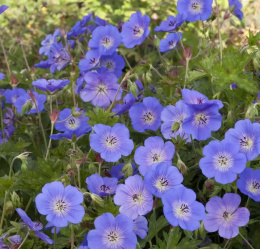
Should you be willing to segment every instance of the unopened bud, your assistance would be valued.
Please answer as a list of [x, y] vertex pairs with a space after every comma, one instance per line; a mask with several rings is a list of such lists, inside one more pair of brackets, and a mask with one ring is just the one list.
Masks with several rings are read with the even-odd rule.
[[179, 122], [175, 122], [175, 124], [174, 122], [171, 128], [171, 132], [175, 132], [179, 130], [180, 126], [180, 123]]
[[193, 52], [191, 47], [187, 47], [186, 49], [183, 49], [183, 54], [186, 60], [190, 60], [192, 57]]
[[180, 157], [179, 156], [177, 163], [177, 167], [180, 171], [182, 175], [183, 174], [184, 175], [187, 171], [187, 167], [183, 161], [182, 161]]
[[86, 154], [82, 154], [84, 155], [80, 158], [82, 159], [75, 160], [76, 167], [77, 166], [79, 166], [83, 164], [86, 160]]
[[15, 158], [19, 158], [21, 161], [27, 161], [28, 157], [31, 152], [24, 152], [22, 153]]
[[132, 176], [133, 174], [133, 170], [131, 162], [131, 160], [129, 161], [125, 164], [124, 165], [122, 171], [125, 175], [126, 179], [128, 176]]
[[255, 119], [258, 115], [258, 111], [255, 105], [254, 104], [250, 104], [246, 112], [245, 117], [246, 119], [250, 119], [250, 120], [254, 121]]
[[36, 103], [36, 99], [34, 93], [32, 91], [28, 91], [28, 93], [34, 103]]
[[175, 79], [178, 78], [179, 74], [178, 68], [176, 66], [175, 68], [171, 70], [167, 73], [168, 75], [171, 79]]
[[104, 200], [99, 196], [95, 194], [91, 193], [90, 195], [92, 200], [93, 200], [93, 202], [99, 206], [103, 207], [104, 205]]
[[158, 49], [160, 45], [160, 40], [155, 34], [154, 39], [154, 44]]
[[19, 83], [17, 78], [12, 72], [11, 75], [11, 84], [14, 89], [15, 86], [16, 88]]
[[27, 161], [22, 161], [21, 170], [23, 173], [27, 172], [28, 166], [28, 165]]
[[102, 163], [102, 159], [99, 153], [95, 153], [94, 156], [95, 158], [98, 163]]
[[130, 85], [129, 89], [130, 91], [137, 100], [137, 96], [138, 92], [137, 86], [135, 82], [130, 82], [132, 81], [128, 80], [128, 84]]
[[223, 18], [225, 20], [229, 18], [230, 16], [230, 12], [228, 12], [226, 11]]
[[211, 194], [214, 188], [214, 181], [210, 179], [207, 179], [204, 184], [204, 187], [206, 188], [203, 189], [206, 194], [207, 191], [210, 195]]
[[58, 109], [54, 109], [52, 112], [51, 114], [50, 112], [50, 117], [49, 115], [52, 124], [53, 124], [58, 120], [60, 112], [58, 111], [56, 110]]
[[158, 198], [155, 198], [154, 202], [153, 200], [153, 207], [154, 209], [158, 206], [159, 200], [158, 202]]
[[14, 191], [11, 195], [11, 200], [15, 208], [20, 208], [21, 206], [21, 202], [20, 198], [16, 192]]

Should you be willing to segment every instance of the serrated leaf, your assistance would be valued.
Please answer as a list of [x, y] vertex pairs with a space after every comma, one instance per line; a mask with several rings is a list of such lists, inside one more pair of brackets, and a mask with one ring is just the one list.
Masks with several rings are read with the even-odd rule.
[[203, 78], [209, 75], [207, 74], [209, 73], [198, 71], [192, 71], [190, 72], [189, 73], [189, 77], [187, 78], [187, 82], [188, 84], [192, 82], [201, 78]]

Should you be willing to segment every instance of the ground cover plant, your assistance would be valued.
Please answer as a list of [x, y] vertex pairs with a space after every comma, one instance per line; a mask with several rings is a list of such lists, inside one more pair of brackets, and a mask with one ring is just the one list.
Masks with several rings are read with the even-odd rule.
[[[62, 18], [62, 24], [56, 26], [54, 21], [48, 26], [41, 25], [49, 10], [48, 2], [42, 3], [38, 18], [23, 18], [31, 32], [17, 35], [15, 28], [19, 22], [12, 19], [12, 9], [16, 4], [0, 5], [0, 17], [7, 16], [3, 24], [2, 32], [11, 38], [0, 37], [1, 52], [0, 95], [1, 101], [0, 116], [1, 120], [0, 141], [0, 248], [5, 249], [77, 248], [82, 249], [172, 249], [193, 249], [197, 248], [214, 249], [260, 248], [260, 125], [259, 121], [260, 63], [260, 33], [255, 30], [242, 30], [245, 18], [240, 0], [179, 0], [174, 4], [170, 3], [174, 14], [168, 15], [164, 0], [157, 14], [148, 8], [135, 9], [128, 15], [115, 9], [115, 16], [110, 16], [116, 3], [106, 4], [107, 18], [102, 18], [92, 9], [81, 18]], [[80, 12], [84, 6], [84, 2], [76, 2]]]

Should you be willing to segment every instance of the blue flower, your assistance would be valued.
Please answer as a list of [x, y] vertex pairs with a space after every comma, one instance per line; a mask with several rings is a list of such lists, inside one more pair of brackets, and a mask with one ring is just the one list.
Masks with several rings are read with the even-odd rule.
[[205, 210], [204, 206], [200, 203], [196, 201], [196, 195], [194, 191], [183, 186], [168, 190], [162, 196], [162, 201], [164, 206], [163, 208], [163, 212], [165, 216], [169, 223], [173, 226], [177, 226], [179, 225], [182, 229], [192, 231], [196, 230], [201, 226], [199, 221], [203, 219], [205, 215]]
[[157, 197], [162, 197], [162, 196], [167, 190], [175, 188], [176, 186], [180, 186], [183, 180], [183, 176], [182, 175], [176, 167], [172, 166], [171, 167], [168, 163], [162, 162], [157, 164], [152, 165], [150, 169], [146, 172], [144, 179], [146, 185], [151, 193]]
[[189, 117], [184, 120], [183, 123], [182, 127], [184, 132], [188, 134], [191, 134], [193, 138], [199, 140], [199, 141], [208, 139], [211, 135], [211, 131], [217, 131], [221, 126], [222, 117], [218, 112], [219, 108], [219, 104], [212, 102], [214, 103], [194, 104], [188, 106], [188, 111]]
[[47, 215], [46, 217], [47, 221], [51, 222], [54, 226], [59, 227], [64, 227], [68, 226], [69, 221], [70, 223], [77, 224], [81, 222], [85, 213], [84, 207], [80, 204], [83, 202], [83, 195], [77, 188], [70, 185], [66, 187], [63, 186], [62, 182], [54, 182], [45, 184], [42, 189], [42, 193], [38, 194], [35, 199], [36, 206], [39, 213], [43, 215]]
[[115, 193], [117, 187], [118, 179], [116, 178], [102, 177], [98, 174], [94, 174], [86, 178], [86, 181], [88, 189], [93, 193], [102, 197], [105, 196], [111, 195]]
[[185, 20], [184, 15], [176, 15], [176, 17], [172, 16], [169, 16], [166, 21], [162, 21], [162, 22], [159, 26], [155, 27], [154, 31], [157, 32], [168, 32], [175, 31], [176, 28], [181, 26]]
[[93, 49], [89, 51], [88, 51], [85, 56], [87, 58], [80, 60], [79, 65], [80, 72], [86, 72], [94, 68], [99, 64], [100, 60], [100, 51], [97, 49]]
[[73, 130], [68, 130], [62, 133], [60, 133], [54, 134], [50, 136], [50, 139], [57, 140], [62, 140], [63, 138], [67, 139], [71, 141], [73, 137], [77, 137], [75, 138], [78, 139], [87, 133], [91, 131], [91, 126], [87, 125], [85, 125], [79, 129]]
[[98, 27], [94, 30], [92, 34], [92, 38], [89, 41], [88, 46], [93, 49], [99, 49], [102, 55], [111, 55], [117, 48], [121, 43], [121, 36], [118, 30], [115, 26], [109, 25], [105, 25], [107, 26], [102, 26]]
[[32, 82], [32, 85], [37, 88], [45, 92], [47, 92], [51, 94], [53, 94], [58, 90], [62, 89], [63, 88], [71, 82], [68, 80], [58, 80], [52, 79], [48, 80], [44, 79], [39, 79], [37, 80]]
[[84, 238], [84, 239], [78, 249], [89, 249], [88, 245], [87, 234]]
[[9, 6], [5, 5], [1, 5], [0, 8], [0, 14], [4, 12], [5, 10], [9, 8]]
[[42, 224], [38, 222], [33, 222], [22, 209], [18, 208], [16, 210], [19, 215], [28, 228], [30, 230], [34, 231], [35, 235], [44, 241], [49, 244], [54, 244], [54, 241], [51, 239], [45, 234], [39, 231], [40, 230], [43, 228]]
[[203, 154], [205, 157], [200, 160], [199, 164], [203, 174], [209, 178], [215, 177], [216, 182], [223, 184], [231, 183], [237, 179], [237, 174], [241, 173], [246, 167], [246, 161], [247, 163], [246, 157], [243, 153], [239, 152], [240, 150], [239, 145], [226, 139], [220, 142], [218, 141], [212, 141], [207, 145], [203, 148]]
[[11, 108], [6, 108], [6, 111], [3, 116], [3, 122], [5, 126], [12, 126], [14, 122], [14, 114]]
[[245, 119], [247, 120], [241, 120], [235, 123], [235, 129], [229, 129], [226, 133], [224, 138], [228, 140], [239, 145], [240, 147], [240, 152], [244, 153], [246, 156], [248, 161], [250, 161], [256, 158], [260, 153], [260, 124], [256, 123], [252, 124], [251, 120]]
[[56, 229], [56, 233], [57, 235], [60, 231], [60, 228], [55, 226], [50, 222], [48, 222], [45, 227], [45, 230], [47, 230], [51, 228], [51, 233], [53, 233], [54, 235], [55, 231], [55, 227]]
[[242, 3], [238, 0], [228, 0], [229, 2], [229, 6], [231, 9], [234, 8], [234, 11], [233, 12], [235, 16], [237, 16], [238, 19], [241, 20], [243, 19], [244, 15], [242, 11], [241, 12], [242, 7]]
[[255, 201], [259, 202], [260, 200], [260, 169], [253, 170], [252, 168], [246, 168], [239, 176], [239, 180], [237, 181], [237, 185], [239, 189], [243, 194], [247, 195]]
[[115, 217], [110, 213], [105, 213], [100, 216], [96, 218], [94, 222], [95, 230], [90, 230], [87, 235], [88, 245], [90, 249], [96, 249], [100, 248], [105, 249], [117, 249], [121, 248], [130, 249], [135, 249], [137, 242], [137, 237], [133, 231], [134, 227], [133, 221], [129, 218], [123, 214], [120, 214]]
[[38, 110], [40, 113], [44, 108], [44, 104], [46, 101], [47, 100], [45, 95], [41, 94], [39, 94], [36, 92], [32, 91], [33, 95], [34, 94], [36, 101], [36, 105], [33, 101], [28, 93], [27, 93], [23, 95], [19, 96], [14, 104], [14, 105], [16, 108], [17, 112], [21, 114], [22, 113], [22, 109], [23, 105], [30, 101], [32, 102], [32, 106], [31, 110], [27, 113], [25, 114], [28, 114], [37, 113], [36, 106], [37, 104]]
[[58, 43], [53, 43], [50, 49], [49, 58], [48, 63], [51, 64], [50, 69], [51, 73], [55, 73], [55, 70], [61, 71], [63, 69], [70, 63], [70, 56], [67, 50], [63, 47], [62, 42]]
[[177, 9], [179, 13], [185, 15], [185, 17], [186, 21], [193, 22], [200, 20], [203, 21], [207, 20], [210, 16], [212, 11], [212, 8], [213, 0], [178, 0], [177, 5]]
[[125, 62], [123, 57], [122, 56], [117, 54], [117, 52], [114, 52], [112, 55], [102, 56], [101, 60], [100, 69], [97, 69], [98, 73], [100, 70], [101, 69], [105, 69], [109, 72], [115, 74], [118, 78], [122, 76], [122, 70], [123, 70], [125, 66]]
[[[161, 126], [161, 132], [166, 139], [171, 139], [171, 137], [177, 138], [179, 136], [188, 141], [190, 141], [190, 135], [184, 132], [182, 128], [182, 124], [184, 119], [188, 117], [188, 108], [182, 99], [175, 104], [175, 106], [170, 105], [164, 108], [161, 114], [161, 118], [164, 123]], [[174, 130], [172, 128], [175, 123], [179, 124], [178, 128]]]
[[5, 78], [5, 74], [1, 73], [0, 74], [0, 80], [4, 80]]
[[151, 211], [153, 207], [153, 195], [151, 194], [146, 186], [143, 181], [141, 176], [137, 175], [136, 175], [128, 177], [125, 181], [125, 184], [119, 184], [117, 188], [116, 193], [114, 197], [114, 202], [115, 204], [120, 206], [119, 211], [121, 212], [120, 213], [124, 214], [133, 219], [135, 219], [140, 215], [145, 215]]
[[[123, 166], [124, 168], [124, 163], [121, 163], [117, 165], [112, 167], [110, 171], [107, 172], [113, 177], [119, 179], [117, 180], [124, 179], [125, 174], [122, 172]], [[131, 166], [132, 164], [133, 175], [137, 174], [138, 172], [138, 170], [135, 164], [132, 161]]]
[[99, 26], [106, 26], [108, 24], [107, 21], [101, 18], [96, 15], [93, 17], [92, 18], [92, 19], [95, 23], [96, 24]]
[[26, 91], [25, 90], [21, 88], [16, 88], [16, 87], [11, 90], [9, 89], [5, 90], [4, 95], [6, 99], [6, 103], [12, 104], [16, 104], [15, 103], [18, 97], [22, 96], [26, 94]]
[[161, 40], [160, 43], [160, 44], [159, 48], [160, 52], [166, 52], [175, 48], [176, 47], [180, 40], [181, 37], [182, 39], [182, 34], [179, 32], [175, 33], [169, 33], [166, 37], [166, 38]]
[[169, 141], [165, 143], [161, 137], [155, 136], [157, 137], [150, 137], [145, 140], [144, 145], [145, 146], [140, 146], [136, 149], [134, 157], [135, 161], [138, 165], [140, 165], [138, 169], [140, 173], [144, 176], [150, 169], [153, 164], [161, 162], [165, 162], [170, 165], [172, 164], [172, 159], [174, 155], [175, 149], [175, 147], [172, 142]]
[[148, 223], [147, 219], [143, 216], [138, 216], [134, 221], [133, 219], [134, 225], [134, 233], [140, 237], [142, 239], [143, 239], [147, 236], [148, 228]]
[[222, 101], [218, 100], [209, 100], [206, 96], [199, 92], [195, 90], [183, 89], [181, 90], [183, 98], [186, 104], [196, 104], [211, 103], [215, 103], [219, 105], [219, 108], [222, 108], [223, 106], [223, 105]]
[[229, 239], [236, 237], [239, 233], [239, 227], [244, 226], [249, 222], [249, 218], [250, 214], [247, 208], [243, 207], [244, 208], [238, 208], [241, 201], [241, 197], [237, 194], [231, 193], [227, 193], [221, 198], [217, 196], [212, 197], [206, 205], [206, 209], [207, 213], [203, 221], [205, 229], [209, 232], [214, 232], [218, 230], [220, 236], [224, 238]]
[[[117, 83], [117, 78], [114, 74], [106, 72], [99, 74], [95, 72], [88, 72], [85, 76], [84, 78], [87, 83], [83, 90], [81, 90], [80, 95], [81, 99], [85, 102], [87, 102], [91, 101], [92, 105], [95, 106], [101, 107], [105, 107], [109, 106], [112, 101], [113, 101], [119, 86]], [[116, 100], [120, 100], [122, 92], [122, 88], [121, 87], [117, 96]]]
[[[8, 240], [15, 249], [16, 247], [16, 246], [20, 245], [22, 242], [22, 237], [19, 235], [12, 235], [14, 236], [10, 236], [8, 239]], [[2, 248], [0, 247], [1, 249], [5, 249], [6, 248]]]
[[[8, 142], [10, 137], [12, 136], [15, 130], [15, 127], [13, 126], [8, 126], [4, 128], [5, 142]], [[2, 131], [0, 131], [0, 144], [3, 144], [4, 143]]]
[[67, 36], [68, 39], [72, 37], [76, 37], [86, 32], [88, 28], [87, 26], [86, 26], [89, 21], [90, 21], [93, 14], [94, 13], [91, 13], [87, 15], [82, 18], [83, 19], [77, 22], [76, 23], [71, 29], [68, 33]]
[[51, 46], [54, 42], [57, 42], [57, 38], [61, 36], [59, 29], [56, 29], [53, 35], [49, 34], [46, 37], [41, 43], [42, 47], [39, 50], [39, 54], [43, 54], [47, 56], [49, 55]]
[[40, 61], [40, 63], [34, 65], [34, 67], [39, 68], [49, 69], [52, 64], [49, 60], [43, 60], [45, 61]]
[[136, 45], [140, 45], [150, 33], [149, 27], [150, 21], [150, 17], [147, 15], [142, 16], [142, 14], [139, 10], [138, 12], [132, 14], [129, 20], [123, 24], [122, 29], [121, 36], [122, 34], [122, 41], [125, 47], [129, 48], [133, 48]]
[[76, 85], [77, 84], [75, 88], [75, 93], [78, 94], [79, 94], [84, 85], [85, 82], [84, 79], [86, 72], [80, 72], [79, 76], [76, 81]]
[[129, 137], [129, 131], [125, 125], [117, 123], [112, 127], [106, 125], [100, 124], [94, 125], [93, 129], [95, 133], [90, 135], [90, 145], [93, 150], [101, 154], [101, 158], [108, 162], [115, 162], [120, 159], [122, 155], [126, 156], [130, 155], [134, 147], [133, 141]]
[[[59, 117], [59, 118], [55, 124], [55, 129], [57, 130], [66, 132], [67, 131], [74, 131], [81, 130], [86, 127], [88, 131], [91, 131], [91, 126], [86, 122], [90, 119], [83, 114], [77, 117], [72, 116], [72, 112], [71, 109], [67, 108], [66, 108], [60, 112]], [[74, 110], [77, 112], [81, 111], [80, 110], [78, 107]], [[62, 121], [65, 120], [64, 122], [59, 122]]]
[[144, 132], [147, 130], [151, 130], [155, 131], [160, 127], [161, 123], [161, 113], [164, 107], [160, 104], [159, 100], [153, 97], [147, 97], [143, 99], [143, 103], [137, 103], [132, 106], [129, 111], [129, 117], [130, 115], [132, 125], [135, 130], [139, 132]]

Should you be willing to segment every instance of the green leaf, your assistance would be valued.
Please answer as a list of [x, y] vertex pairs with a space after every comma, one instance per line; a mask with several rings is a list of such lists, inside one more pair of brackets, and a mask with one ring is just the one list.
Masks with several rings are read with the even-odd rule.
[[207, 74], [209, 73], [198, 71], [192, 71], [190, 72], [189, 73], [189, 77], [187, 78], [187, 82], [188, 84], [193, 82], [193, 81], [197, 80], [201, 78], [203, 78], [209, 75]]

